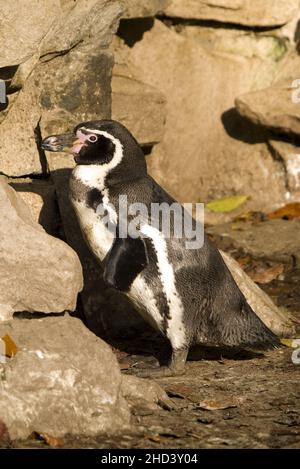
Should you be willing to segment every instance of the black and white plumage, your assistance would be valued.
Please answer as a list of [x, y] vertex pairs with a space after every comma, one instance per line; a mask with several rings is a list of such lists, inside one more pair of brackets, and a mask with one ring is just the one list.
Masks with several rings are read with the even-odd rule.
[[279, 344], [277, 337], [267, 328], [250, 307], [234, 280], [217, 249], [204, 234], [204, 245], [198, 249], [186, 249], [184, 239], [173, 237], [165, 238], [162, 231], [152, 226], [150, 220], [144, 220], [140, 227], [141, 236], [136, 239], [115, 237], [104, 223], [98, 211], [101, 206], [112, 223], [119, 227], [118, 211], [119, 195], [126, 195], [128, 204], [143, 203], [150, 209], [151, 204], [164, 202], [171, 204], [176, 201], [162, 189], [147, 173], [145, 157], [136, 140], [124, 126], [114, 121], [103, 120], [80, 123], [72, 133], [47, 137], [42, 143], [43, 149], [53, 151], [70, 151], [74, 155], [76, 166], [70, 179], [70, 197], [86, 240], [92, 251], [104, 266], [104, 278], [108, 284], [126, 293], [134, 302], [143, 316], [169, 339], [172, 347], [172, 359], [168, 368], [157, 370], [150, 374], [167, 375], [183, 372], [189, 346], [196, 344], [204, 344], [231, 347], [271, 348]]

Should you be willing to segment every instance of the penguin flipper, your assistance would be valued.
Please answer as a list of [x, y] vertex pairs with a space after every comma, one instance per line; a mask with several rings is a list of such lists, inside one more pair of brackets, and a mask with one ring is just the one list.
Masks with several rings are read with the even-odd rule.
[[146, 245], [143, 239], [139, 238], [122, 238], [116, 237], [112, 246], [104, 260], [104, 279], [107, 284], [121, 291], [125, 292], [129, 290], [133, 282], [139, 273], [145, 268], [148, 263], [148, 258]]

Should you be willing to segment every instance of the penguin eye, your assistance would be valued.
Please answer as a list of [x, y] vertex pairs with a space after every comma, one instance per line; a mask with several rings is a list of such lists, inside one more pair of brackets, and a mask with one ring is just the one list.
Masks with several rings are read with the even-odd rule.
[[99, 138], [95, 135], [90, 135], [87, 140], [92, 143], [95, 143], [98, 139]]

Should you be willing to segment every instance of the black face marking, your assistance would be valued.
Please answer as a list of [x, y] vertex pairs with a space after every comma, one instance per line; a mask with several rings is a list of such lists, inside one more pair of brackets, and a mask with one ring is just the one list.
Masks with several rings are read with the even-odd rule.
[[137, 275], [145, 268], [148, 263], [148, 259], [145, 242], [139, 238], [135, 239], [131, 238], [122, 238], [116, 237], [113, 245], [104, 261], [105, 265], [104, 275], [104, 279], [107, 284], [121, 291], [125, 292], [129, 290]]
[[111, 161], [114, 155], [115, 151], [115, 146], [111, 139], [101, 135], [99, 135], [95, 141], [89, 140], [96, 135], [91, 134], [89, 138], [85, 142], [79, 153], [74, 157], [76, 163], [80, 165], [100, 164], [99, 165], [107, 163]]
[[98, 190], [99, 189], [94, 188], [90, 190], [89, 190], [86, 195], [86, 205], [90, 208], [91, 208], [96, 212], [99, 205], [102, 203], [103, 199], [102, 193]]

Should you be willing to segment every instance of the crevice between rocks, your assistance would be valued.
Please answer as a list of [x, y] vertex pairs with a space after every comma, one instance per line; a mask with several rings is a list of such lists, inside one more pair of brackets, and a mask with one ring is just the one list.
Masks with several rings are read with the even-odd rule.
[[49, 175], [49, 168], [45, 153], [42, 149], [41, 146], [42, 140], [42, 136], [40, 126], [40, 122], [41, 118], [40, 118], [34, 131], [36, 144], [37, 144], [37, 149], [41, 166], [42, 172], [42, 176], [44, 177]]
[[198, 19], [191, 19], [175, 17], [170, 17], [166, 15], [157, 15], [156, 18], [163, 22], [168, 27], [181, 25], [184, 26], [197, 26], [210, 28], [221, 29], [248, 31], [250, 32], [258, 33], [270, 31], [275, 31], [280, 29], [283, 25], [269, 26], [253, 26], [243, 25], [238, 23], [224, 22], [216, 20]]

